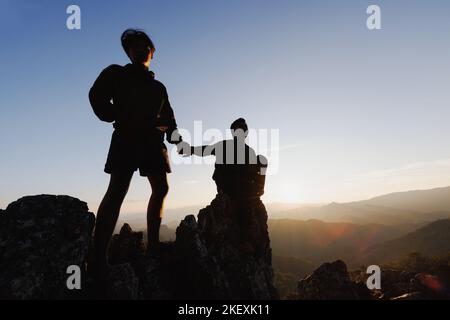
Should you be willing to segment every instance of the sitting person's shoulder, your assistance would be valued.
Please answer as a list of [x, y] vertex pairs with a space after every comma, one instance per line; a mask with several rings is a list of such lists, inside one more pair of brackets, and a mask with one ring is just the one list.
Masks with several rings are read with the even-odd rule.
[[261, 166], [262, 167], [267, 167], [268, 165], [268, 161], [267, 157], [266, 157], [262, 155], [258, 155], [257, 158], [257, 164]]
[[232, 146], [233, 140], [220, 140], [208, 146], [214, 149], [225, 149]]

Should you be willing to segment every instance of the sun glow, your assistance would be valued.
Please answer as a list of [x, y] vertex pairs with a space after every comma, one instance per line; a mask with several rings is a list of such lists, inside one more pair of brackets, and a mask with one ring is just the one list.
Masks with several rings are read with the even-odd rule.
[[297, 203], [305, 201], [304, 193], [302, 192], [301, 187], [298, 183], [296, 183], [289, 181], [281, 181], [281, 183], [268, 184], [266, 183], [265, 195], [265, 199], [272, 202], [273, 201], [287, 203]]

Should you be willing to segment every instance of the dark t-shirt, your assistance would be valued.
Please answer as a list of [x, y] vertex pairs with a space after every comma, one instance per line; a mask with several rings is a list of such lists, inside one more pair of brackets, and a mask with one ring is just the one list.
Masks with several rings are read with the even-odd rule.
[[177, 128], [173, 111], [170, 104], [165, 86], [160, 82], [154, 79], [154, 74], [142, 66], [131, 64], [124, 65], [126, 66], [111, 65], [103, 70], [94, 83], [89, 93], [89, 98], [93, 109], [96, 115], [102, 120], [108, 122], [114, 122], [114, 128], [129, 134], [145, 134], [155, 131], [156, 127], [161, 126], [168, 127], [168, 132]]
[[259, 197], [264, 193], [265, 173], [264, 168], [268, 167], [265, 157], [257, 156], [255, 151], [243, 141], [238, 141], [238, 139], [231, 139], [217, 142], [211, 145], [191, 148], [191, 153], [201, 156], [215, 155], [216, 159], [215, 168], [213, 176], [219, 190], [222, 190], [231, 196], [244, 198], [249, 197]]
[[254, 150], [245, 143], [244, 141], [240, 142], [236, 139], [228, 139], [230, 140], [225, 140], [203, 147], [203, 156], [212, 155], [216, 156], [216, 165], [234, 165], [253, 164], [257, 164], [257, 156]]
[[[124, 66], [111, 65], [104, 69], [97, 78], [89, 92], [89, 99], [94, 112], [101, 121], [112, 122], [115, 129], [112, 139], [105, 170], [108, 174], [113, 171], [140, 168], [141, 172], [159, 172], [164, 171], [169, 172], [167, 156], [165, 152], [166, 148], [163, 142], [165, 132], [169, 143], [176, 143], [180, 140], [173, 141], [170, 136], [177, 128], [173, 111], [170, 104], [165, 86], [154, 78], [153, 72], [147, 70], [143, 65], [128, 64]], [[165, 131], [158, 129], [158, 127], [166, 129]]]

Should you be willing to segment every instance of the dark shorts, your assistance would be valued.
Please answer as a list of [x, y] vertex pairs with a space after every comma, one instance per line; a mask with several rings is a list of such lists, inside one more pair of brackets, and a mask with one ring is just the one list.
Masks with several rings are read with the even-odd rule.
[[122, 134], [115, 130], [112, 136], [107, 159], [104, 170], [107, 173], [121, 173], [139, 170], [141, 176], [149, 176], [158, 174], [171, 172], [167, 149], [163, 142], [160, 139], [151, 137], [141, 137], [137, 138], [132, 136]]

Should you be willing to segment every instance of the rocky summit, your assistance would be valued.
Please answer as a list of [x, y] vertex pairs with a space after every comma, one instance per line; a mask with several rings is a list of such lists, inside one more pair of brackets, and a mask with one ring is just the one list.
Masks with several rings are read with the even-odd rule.
[[[27, 196], [13, 202], [4, 210], [0, 210], [0, 299], [111, 299], [188, 300], [197, 299], [270, 300], [279, 298], [274, 283], [274, 274], [272, 266], [272, 254], [267, 225], [268, 216], [264, 205], [259, 198], [234, 200], [220, 192], [197, 216], [189, 215], [182, 220], [177, 228], [175, 241], [162, 243], [156, 251], [147, 251], [143, 232], [133, 230], [126, 222], [112, 238], [108, 252], [110, 267], [101, 282], [103, 290], [98, 290], [99, 279], [92, 278], [89, 273], [89, 256], [95, 220], [86, 203], [70, 196], [50, 195]], [[376, 299], [391, 300], [446, 299], [450, 297], [448, 286], [448, 262], [428, 261], [416, 255], [410, 257], [407, 264], [394, 264], [390, 266], [381, 266], [381, 290], [369, 290], [366, 285], [367, 273], [365, 267], [349, 272], [343, 260], [322, 264], [308, 276], [298, 282], [296, 291], [289, 295], [289, 299], [312, 300], [355, 300]], [[73, 267], [78, 269], [79, 287], [70, 281], [75, 275]]]
[[[192, 214], [182, 220], [176, 231], [176, 241], [163, 243], [157, 252], [146, 253], [142, 232], [135, 232], [126, 223], [119, 233], [113, 237], [109, 250], [111, 267], [107, 276], [106, 298], [111, 299], [274, 299], [278, 297], [274, 286], [270, 243], [267, 228], [267, 213], [261, 199], [232, 200], [224, 194], [218, 194], [211, 204], [199, 212], [197, 220]], [[88, 210], [86, 203], [68, 196], [40, 195], [21, 198], [0, 212], [0, 299], [74, 299], [95, 298], [90, 286], [95, 280], [86, 276], [86, 264], [95, 218]], [[69, 276], [66, 269], [71, 265], [80, 266], [82, 279], [81, 289], [69, 290], [66, 284]]]
[[4, 299], [46, 299], [69, 298], [78, 294], [68, 290], [66, 284], [68, 266], [73, 265], [79, 266], [83, 269], [88, 250], [95, 219], [94, 214], [89, 212], [87, 204], [77, 199], [67, 196], [45, 195], [24, 197], [12, 203], [0, 213], [0, 297]]
[[[110, 262], [115, 264], [111, 269], [123, 269], [126, 264], [130, 266], [128, 275], [130, 279], [135, 277], [139, 279], [138, 283], [131, 281], [127, 282], [138, 287], [121, 290], [121, 292], [139, 292], [139, 297], [146, 299], [273, 299], [278, 297], [273, 284], [273, 273], [271, 261], [271, 251], [267, 227], [267, 215], [264, 205], [259, 199], [249, 200], [243, 205], [236, 203], [224, 194], [218, 194], [211, 204], [199, 212], [197, 220], [192, 214], [182, 220], [176, 231], [176, 241], [163, 243], [158, 254], [147, 256], [143, 250], [143, 236], [141, 232], [133, 232], [129, 226], [125, 224], [118, 235], [113, 238], [110, 248]], [[249, 220], [250, 229], [243, 230], [236, 215], [245, 215]], [[114, 296], [112, 291], [110, 298], [123, 298], [123, 296]]]

